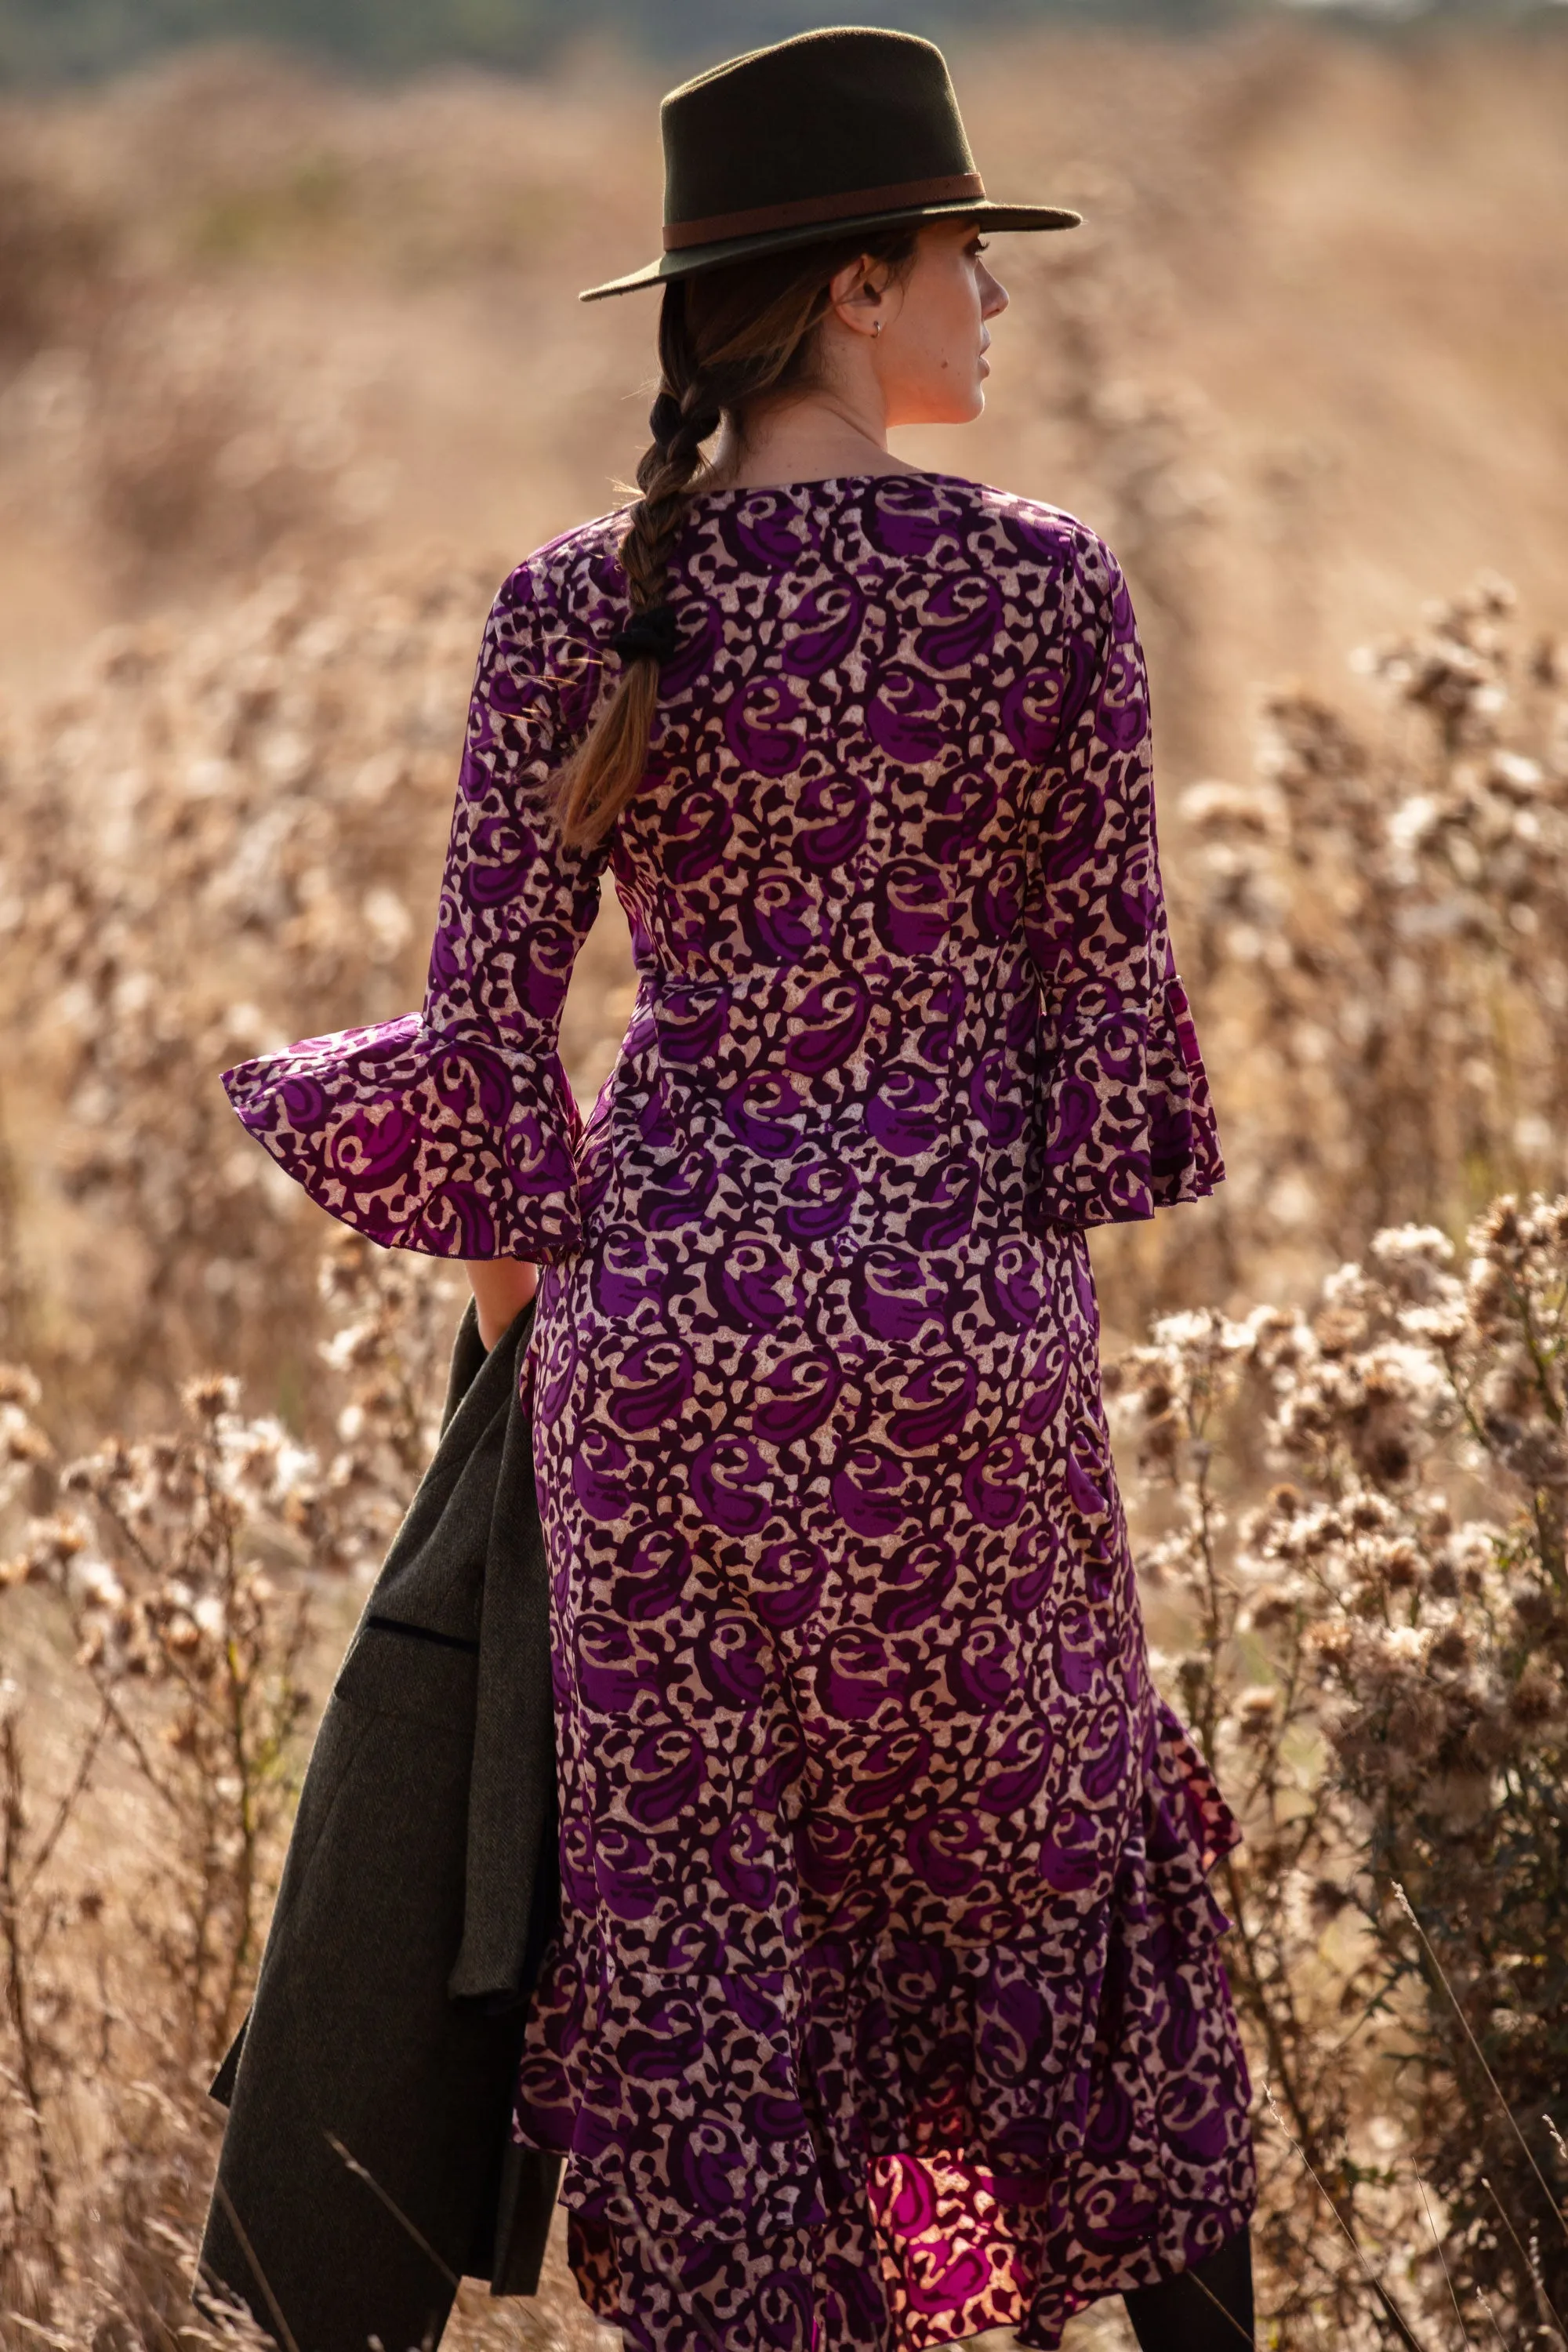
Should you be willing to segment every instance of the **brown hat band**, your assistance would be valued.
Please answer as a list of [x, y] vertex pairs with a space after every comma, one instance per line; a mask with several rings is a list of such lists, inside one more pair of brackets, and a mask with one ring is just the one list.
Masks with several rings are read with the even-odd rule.
[[747, 236], [859, 218], [866, 215], [971, 198], [984, 202], [985, 192], [980, 173], [971, 173], [900, 183], [790, 202], [665, 226], [663, 247], [668, 252]]

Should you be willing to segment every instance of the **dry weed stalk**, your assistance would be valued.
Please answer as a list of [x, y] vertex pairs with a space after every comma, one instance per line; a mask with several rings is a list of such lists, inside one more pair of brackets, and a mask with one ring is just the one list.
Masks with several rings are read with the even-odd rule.
[[1194, 982], [1220, 1015], [1214, 1034], [1233, 1180], [1224, 1214], [1249, 1280], [1282, 1245], [1332, 1261], [1381, 1227], [1410, 1219], [1460, 1224], [1498, 1190], [1561, 1182], [1568, 1148], [1568, 670], [1561, 646], [1523, 637], [1507, 583], [1487, 577], [1405, 639], [1361, 658], [1384, 696], [1384, 723], [1370, 730], [1305, 691], [1277, 692], [1267, 700], [1260, 771], [1253, 785], [1197, 784], [1179, 804], [1195, 845], [1185, 864], [1182, 939]]
[[16, 1039], [6, 1111], [15, 1130], [37, 1129], [22, 1223], [63, 1235], [76, 1255], [75, 1286], [93, 1295], [91, 1327], [46, 1291], [37, 1323], [18, 1340], [59, 1392], [65, 1368], [98, 1422], [163, 1405], [176, 1381], [216, 1360], [308, 1390], [314, 1300], [306, 1231], [320, 1223], [237, 1127], [216, 1077], [228, 1061], [321, 1025], [323, 1005], [345, 1024], [417, 1003], [453, 772], [483, 583], [447, 578], [413, 592], [276, 578], [182, 644], [153, 625], [117, 633], [99, 647], [78, 690], [25, 730], [5, 779], [9, 822], [0, 861], [0, 992]]
[[[1437, 2343], [1449, 2286], [1439, 2263], [1424, 2259], [1423, 2174], [1444, 2208], [1443, 2255], [1469, 2326], [1488, 2331], [1487, 2306], [1500, 2314], [1510, 2343], [1551, 2343], [1568, 2299], [1568, 2175], [1554, 2125], [1568, 2109], [1568, 1577], [1564, 1570], [1564, 1346], [1568, 1339], [1568, 1198], [1521, 1205], [1504, 1197], [1474, 1227], [1466, 1275], [1437, 1230], [1406, 1225], [1376, 1234], [1367, 1260], [1330, 1278], [1312, 1314], [1267, 1308], [1236, 1321], [1205, 1311], [1169, 1318], [1116, 1370], [1116, 1394], [1167, 1525], [1143, 1556], [1158, 1612], [1167, 1592], [1188, 1644], [1170, 1666], [1181, 1701], [1243, 1816], [1248, 1842], [1225, 1867], [1236, 1989], [1285, 2128], [1398, 2305]], [[1343, 2341], [1373, 2340], [1393, 2324], [1344, 2246], [1300, 2200], [1298, 2157], [1263, 2126], [1268, 2297], [1291, 2342], [1315, 2314]], [[1265, 1464], [1286, 1475], [1235, 1523]]]
[[323, 1269], [323, 1286], [341, 1328], [323, 1350], [343, 1391], [335, 1448], [323, 1463], [273, 1420], [245, 1415], [236, 1381], [211, 1375], [190, 1383], [179, 1431], [134, 1444], [114, 1441], [61, 1467], [38, 1421], [39, 1389], [25, 1370], [0, 1372], [0, 1508], [26, 1509], [15, 1554], [0, 1576], [0, 1617], [26, 1667], [0, 1706], [0, 2344], [45, 2327], [61, 2343], [132, 2347], [249, 2339], [195, 2327], [184, 2301], [216, 2140], [204, 2086], [242, 2014], [258, 1958], [300, 1760], [311, 1593], [374, 1564], [428, 1448], [455, 1314], [454, 1286], [442, 1270], [393, 1259], [346, 1235]]

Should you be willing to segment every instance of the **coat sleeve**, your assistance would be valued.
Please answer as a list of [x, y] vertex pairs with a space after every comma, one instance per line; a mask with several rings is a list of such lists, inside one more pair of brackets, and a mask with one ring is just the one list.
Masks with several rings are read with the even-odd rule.
[[1185, 995], [1175, 970], [1158, 860], [1146, 672], [1130, 596], [1114, 558], [1093, 540], [1080, 554], [1061, 617], [1068, 648], [1055, 751], [1043, 768], [1031, 803], [1025, 932], [1041, 986], [1032, 1209], [1043, 1225], [1081, 1227], [1147, 1218], [1157, 1209], [1210, 1193], [1224, 1177], [1210, 1095]]
[[555, 1045], [571, 969], [598, 910], [598, 880], [609, 853], [567, 850], [550, 804], [549, 778], [568, 749], [537, 635], [526, 570], [506, 583], [490, 614], [479, 660], [423, 1011], [384, 1023], [308, 1040], [236, 1066], [223, 1081], [242, 1123], [323, 1208], [375, 1242], [437, 1256], [556, 1261], [581, 1242], [574, 1159], [581, 1122]]

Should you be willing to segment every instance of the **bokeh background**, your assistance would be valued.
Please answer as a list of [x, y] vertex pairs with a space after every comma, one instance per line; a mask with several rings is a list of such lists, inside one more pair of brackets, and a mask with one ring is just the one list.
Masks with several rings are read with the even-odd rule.
[[[474, 652], [489, 597], [509, 565], [622, 496], [652, 390], [654, 297], [579, 308], [583, 287], [657, 248], [658, 97], [683, 71], [821, 20], [800, 0], [0, 0], [0, 1311], [16, 1370], [4, 1396], [10, 1580], [0, 1594], [10, 2037], [1, 2098], [13, 2252], [0, 2252], [0, 2341], [166, 2343], [212, 2132], [195, 2088], [242, 2005], [304, 1736], [382, 1539], [426, 1444], [454, 1297], [437, 1270], [331, 1257], [326, 1223], [249, 1146], [215, 1075], [228, 1061], [417, 1003]], [[1228, 1891], [1283, 1937], [1247, 1998], [1271, 2077], [1342, 2219], [1371, 2214], [1427, 2343], [1457, 2342], [1432, 2247], [1446, 2244], [1465, 2291], [1511, 2313], [1508, 2341], [1545, 2343], [1551, 2213], [1520, 2207], [1516, 2260], [1435, 2116], [1467, 2064], [1410, 1989], [1422, 1965], [1373, 1865], [1368, 1788], [1335, 1778], [1332, 1714], [1294, 1715], [1298, 1690], [1247, 1601], [1247, 1513], [1285, 1447], [1270, 1419], [1307, 1357], [1265, 1358], [1253, 1307], [1296, 1318], [1321, 1365], [1361, 1364], [1330, 1410], [1324, 1494], [1371, 1480], [1382, 1508], [1413, 1512], [1411, 1591], [1453, 1612], [1415, 1463], [1447, 1463], [1443, 1508], [1489, 1498], [1490, 1558], [1563, 1586], [1557, 1455], [1520, 1454], [1517, 1429], [1561, 1428], [1559, 1239], [1533, 1239], [1516, 1291], [1542, 1386], [1497, 1407], [1514, 1437], [1377, 1349], [1427, 1349], [1432, 1381], [1507, 1384], [1508, 1340], [1484, 1302], [1456, 1339], [1321, 1287], [1380, 1232], [1415, 1223], [1461, 1247], [1468, 1224], [1504, 1193], [1563, 1191], [1568, 1145], [1568, 11], [973, 0], [854, 12], [946, 46], [987, 186], [1087, 216], [1074, 236], [1002, 239], [990, 408], [905, 454], [1067, 506], [1105, 533], [1124, 562], [1150, 650], [1176, 940], [1208, 1051], [1232, 1181], [1216, 1201], [1154, 1227], [1096, 1237], [1112, 1356], [1184, 1313], [1145, 1363], [1122, 1465], [1156, 1548], [1222, 1504], [1237, 1530], [1151, 1583], [1150, 1617], [1233, 1783], [1267, 1732], [1251, 1887]], [[1452, 1666], [1468, 1696], [1420, 1752], [1433, 1821], [1405, 1869], [1441, 1871], [1446, 1821], [1500, 1906], [1495, 1853], [1520, 1832], [1476, 1723], [1509, 1723], [1532, 1788], [1568, 1706], [1551, 1614], [1524, 1643], [1505, 1594], [1485, 1675], [1471, 1651]], [[1267, 2305], [1283, 2343], [1405, 2341], [1312, 2206], [1292, 2158], [1277, 2176]], [[1566, 1921], [1562, 1895], [1535, 1891], [1527, 1952], [1456, 1958], [1483, 2022], [1524, 2001], [1510, 2046], [1551, 2052], [1518, 2095], [1547, 2102], [1568, 2052], [1564, 1989], [1542, 1956]], [[625, 928], [609, 899], [574, 985], [563, 1048], [585, 1105], [611, 1066], [630, 1002]], [[1335, 2004], [1356, 1988], [1426, 2051], [1424, 2124], [1380, 2056], [1332, 2063]], [[581, 2334], [564, 2279], [542, 2311], [465, 2320], [496, 2342]], [[1368, 1449], [1384, 1410], [1428, 1416], [1392, 1450]], [[100, 2277], [79, 2237], [98, 2179]]]

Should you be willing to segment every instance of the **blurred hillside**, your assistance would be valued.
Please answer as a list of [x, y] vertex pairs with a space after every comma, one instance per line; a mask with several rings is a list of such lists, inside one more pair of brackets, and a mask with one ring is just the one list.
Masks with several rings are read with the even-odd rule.
[[[43, 81], [108, 75], [170, 48], [236, 39], [278, 45], [378, 75], [434, 64], [468, 62], [530, 71], [550, 61], [566, 44], [597, 37], [645, 56], [705, 61], [833, 19], [818, 0], [0, 0], [0, 80]], [[1192, 33], [1268, 12], [1292, 0], [896, 0], [891, 6], [869, 0], [845, 12], [847, 20], [969, 41], [1057, 22], [1100, 28], [1135, 24]], [[1390, 25], [1428, 12], [1509, 19], [1552, 12], [1552, 0], [1343, 0], [1344, 14]]]

